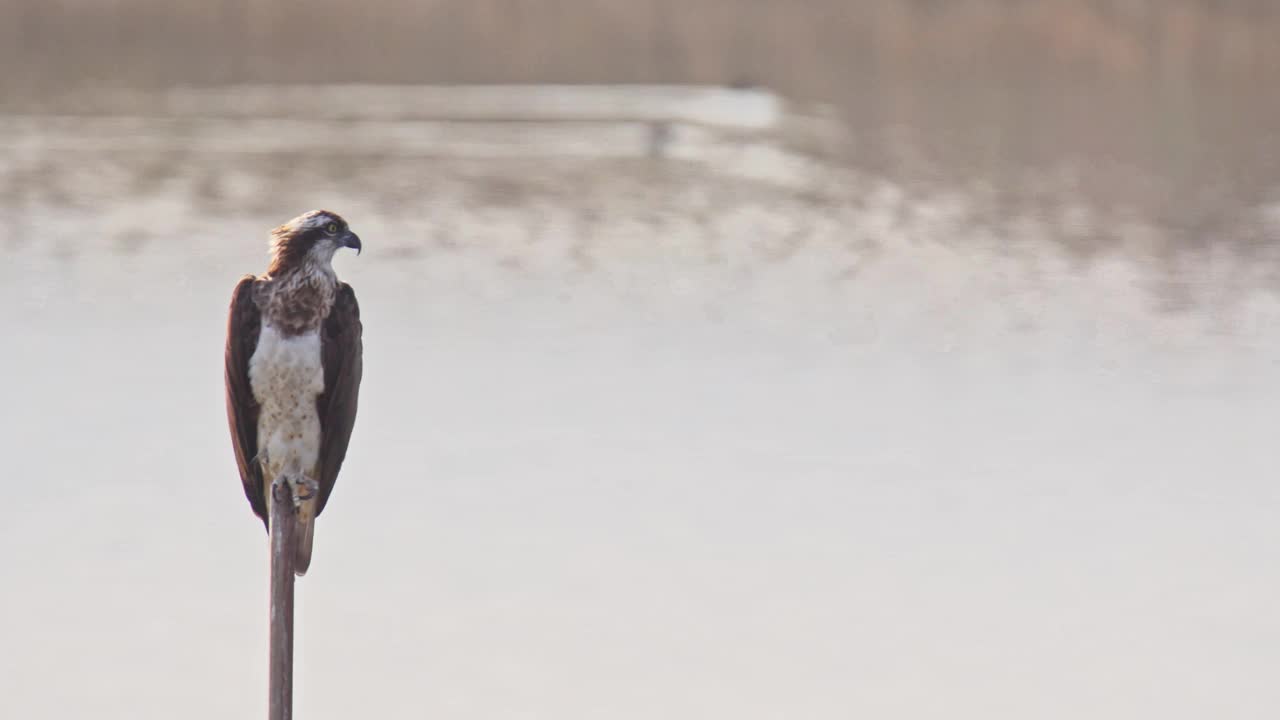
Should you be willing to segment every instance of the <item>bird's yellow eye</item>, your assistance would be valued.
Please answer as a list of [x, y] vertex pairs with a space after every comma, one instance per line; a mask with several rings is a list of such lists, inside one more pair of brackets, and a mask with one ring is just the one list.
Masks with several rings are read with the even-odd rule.
[[326, 232], [329, 234], [336, 234], [338, 231], [338, 225], [335, 223], [329, 223], [326, 228]]

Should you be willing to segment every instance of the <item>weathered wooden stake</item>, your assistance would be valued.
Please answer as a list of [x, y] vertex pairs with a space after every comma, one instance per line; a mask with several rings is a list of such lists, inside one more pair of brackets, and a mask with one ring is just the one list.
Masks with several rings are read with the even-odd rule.
[[273, 483], [270, 522], [271, 561], [269, 655], [269, 720], [292, 720], [293, 641], [295, 576], [294, 571], [295, 547], [295, 510], [291, 486], [281, 478]]

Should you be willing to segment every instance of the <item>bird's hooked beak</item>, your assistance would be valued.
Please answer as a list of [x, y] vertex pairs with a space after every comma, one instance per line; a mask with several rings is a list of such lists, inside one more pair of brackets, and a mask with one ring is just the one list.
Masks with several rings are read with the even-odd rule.
[[342, 246], [357, 250], [357, 255], [359, 255], [362, 249], [362, 244], [359, 236], [349, 230], [347, 230], [341, 238]]

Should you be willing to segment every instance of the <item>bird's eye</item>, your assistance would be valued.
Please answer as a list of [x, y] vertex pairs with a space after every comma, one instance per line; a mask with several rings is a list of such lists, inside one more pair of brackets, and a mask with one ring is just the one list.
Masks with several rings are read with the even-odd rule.
[[335, 223], [329, 223], [326, 228], [326, 232], [331, 235], [338, 233], [338, 225]]

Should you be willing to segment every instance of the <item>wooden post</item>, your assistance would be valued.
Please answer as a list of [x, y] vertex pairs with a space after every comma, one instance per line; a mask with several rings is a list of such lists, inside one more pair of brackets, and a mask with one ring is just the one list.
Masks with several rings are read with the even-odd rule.
[[270, 595], [269, 668], [269, 720], [292, 720], [293, 641], [295, 576], [294, 572], [296, 519], [292, 489], [289, 483], [280, 478], [273, 483], [270, 518], [271, 572]]

